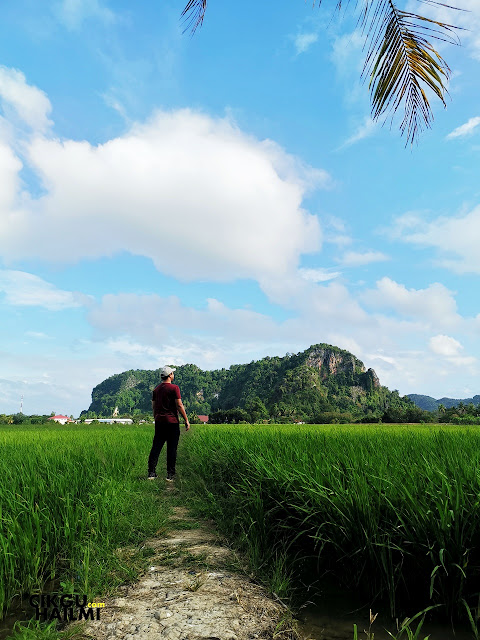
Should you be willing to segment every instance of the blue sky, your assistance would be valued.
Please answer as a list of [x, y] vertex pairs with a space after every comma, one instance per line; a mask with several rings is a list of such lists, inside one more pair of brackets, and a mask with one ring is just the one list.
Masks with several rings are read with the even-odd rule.
[[108, 376], [128, 369], [194, 362], [205, 370], [302, 350], [321, 341], [349, 349], [391, 389], [435, 396], [466, 397], [480, 393], [480, 306], [477, 293], [480, 270], [480, 89], [480, 7], [477, 0], [458, 0], [469, 13], [458, 13], [408, 0], [403, 6], [464, 27], [461, 47], [441, 47], [452, 72], [446, 108], [433, 101], [435, 121], [413, 148], [405, 148], [396, 123], [382, 127], [371, 121], [367, 86], [360, 81], [363, 42], [353, 14], [333, 16], [327, 3], [316, 9], [303, 2], [265, 3], [210, 2], [205, 22], [194, 37], [182, 33], [181, 2], [83, 0], [19, 0], [4, 7], [0, 29], [0, 413], [18, 411], [23, 394], [25, 413], [78, 413], [89, 406], [91, 389]]

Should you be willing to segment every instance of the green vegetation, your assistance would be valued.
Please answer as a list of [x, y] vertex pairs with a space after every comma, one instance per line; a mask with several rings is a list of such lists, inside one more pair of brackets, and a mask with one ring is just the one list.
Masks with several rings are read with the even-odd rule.
[[465, 404], [464, 402], [460, 402], [457, 406], [453, 406], [448, 408], [440, 404], [437, 411], [438, 412], [439, 422], [444, 423], [449, 423], [459, 425], [480, 425], [480, 405], [474, 405], [473, 403]]
[[[151, 403], [152, 391], [161, 381], [159, 369], [154, 371], [140, 370], [131, 370], [110, 377], [95, 387], [92, 392], [92, 402], [88, 410], [82, 413], [83, 418], [110, 417], [117, 407], [120, 417], [140, 415], [151, 416]], [[181, 385], [183, 402], [188, 413], [203, 414], [208, 414], [210, 407], [210, 402], [219, 392], [227, 373], [225, 369], [219, 371], [207, 372], [200, 370], [197, 366], [188, 364], [177, 368], [175, 375], [175, 383]]]
[[[314, 423], [400, 421], [412, 422], [427, 421], [431, 416], [420, 410], [407, 398], [401, 398], [396, 390], [392, 392], [380, 384], [374, 371], [365, 369], [364, 364], [349, 352], [330, 345], [318, 344], [298, 354], [288, 354], [284, 357], [269, 357], [243, 365], [232, 365], [228, 370], [204, 371], [191, 364], [176, 367], [175, 381], [181, 388], [183, 402], [189, 415], [208, 414], [212, 423], [237, 422], [263, 422], [290, 423], [298, 421]], [[93, 389], [91, 405], [82, 417], [110, 417], [117, 407], [120, 416], [145, 416], [151, 414], [151, 392], [160, 381], [159, 371], [145, 371], [137, 370], [112, 376]]]
[[145, 483], [147, 457], [152, 439], [152, 427], [139, 427], [112, 425], [99, 427], [82, 425], [63, 426], [51, 424], [47, 427], [0, 425], [0, 474], [2, 478], [0, 493], [0, 615], [5, 613], [15, 595], [41, 592], [49, 582], [67, 593], [88, 594], [100, 600], [117, 586], [133, 579], [148, 559], [140, 544], [149, 536], [161, 533], [166, 526], [167, 512], [158, 484]]
[[0, 425], [43, 425], [52, 424], [48, 419], [52, 416], [42, 415], [26, 415], [22, 413], [18, 413], [14, 414], [0, 414]]
[[[423, 609], [450, 619], [476, 620], [475, 608], [480, 590], [480, 498], [480, 431], [474, 427], [429, 425], [414, 428], [400, 425], [245, 425], [198, 425], [181, 442], [179, 465], [181, 497], [199, 514], [213, 518], [219, 528], [247, 554], [253, 571], [279, 596], [311, 600], [313, 584], [328, 575], [341, 587], [355, 590], [375, 607], [402, 619]], [[65, 592], [87, 593], [99, 601], [121, 584], [133, 580], [148, 559], [141, 545], [147, 536], [164, 534], [168, 509], [160, 483], [145, 483], [145, 464], [152, 439], [152, 426], [80, 425], [39, 427], [12, 424], [0, 426], [2, 486], [0, 490], [0, 611], [5, 614], [15, 594], [27, 594], [54, 587]], [[22, 630], [20, 638], [36, 637], [36, 628]]]
[[438, 422], [457, 424], [480, 424], [480, 395], [475, 395], [474, 397], [461, 400], [445, 397], [437, 400], [429, 396], [410, 394], [408, 397], [421, 409], [433, 412]]
[[35, 621], [32, 621], [26, 624], [17, 624], [12, 635], [12, 640], [85, 640], [86, 634], [84, 633], [85, 629], [85, 623], [76, 628], [67, 629], [60, 632], [57, 629], [56, 621], [46, 624], [40, 624]]
[[470, 398], [462, 399], [457, 399], [445, 397], [438, 399], [433, 398], [429, 396], [414, 394], [408, 394], [408, 396], [415, 404], [419, 408], [430, 411], [438, 411], [439, 407], [448, 408], [452, 408], [461, 405], [472, 405], [476, 406], [480, 405], [480, 395], [476, 395]]
[[[255, 570], [269, 580], [272, 590], [280, 596], [290, 595], [293, 586], [309, 586], [322, 576], [329, 575], [345, 588], [354, 589], [399, 619], [435, 605], [435, 614], [451, 619], [466, 618], [466, 608], [476, 608], [480, 586], [480, 499], [480, 431], [460, 427], [352, 426], [215, 426], [198, 427], [182, 448], [181, 468], [188, 481], [182, 485], [182, 491], [199, 514], [213, 518], [222, 531], [246, 552]], [[311, 592], [297, 594], [304, 599], [311, 598]]]

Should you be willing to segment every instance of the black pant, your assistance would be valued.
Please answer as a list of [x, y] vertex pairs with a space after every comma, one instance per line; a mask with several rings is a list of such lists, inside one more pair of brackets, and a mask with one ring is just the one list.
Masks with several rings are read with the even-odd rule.
[[167, 443], [167, 475], [175, 475], [175, 468], [177, 453], [177, 449], [180, 433], [180, 427], [179, 423], [173, 423], [161, 422], [155, 419], [155, 433], [148, 461], [148, 472], [155, 472], [159, 456], [165, 442]]

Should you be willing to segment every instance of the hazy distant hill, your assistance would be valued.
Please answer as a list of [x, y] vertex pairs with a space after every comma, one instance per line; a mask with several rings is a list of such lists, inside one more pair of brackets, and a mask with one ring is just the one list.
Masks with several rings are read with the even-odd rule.
[[[416, 410], [412, 402], [381, 385], [374, 370], [365, 368], [362, 362], [349, 352], [328, 344], [317, 344], [298, 354], [288, 354], [283, 357], [268, 357], [242, 365], [233, 365], [228, 369], [205, 371], [192, 364], [177, 367], [174, 380], [181, 388], [183, 401], [188, 413], [204, 414], [237, 409], [243, 410], [255, 418], [295, 419], [300, 420], [311, 418], [329, 412], [349, 413], [358, 418], [369, 415], [381, 416], [389, 408], [403, 410], [409, 408]], [[151, 411], [151, 391], [160, 381], [159, 371], [131, 370], [111, 377], [96, 386], [92, 392], [92, 402], [88, 410], [99, 417], [110, 417], [117, 406], [120, 414]]]
[[429, 411], [436, 411], [441, 404], [446, 408], [450, 408], [456, 406], [460, 403], [467, 405], [469, 404], [480, 405], [480, 395], [476, 395], [472, 398], [461, 399], [457, 399], [444, 397], [439, 399], [435, 399], [429, 396], [413, 394], [408, 394], [406, 397], [410, 398], [415, 404], [415, 405], [421, 409]]

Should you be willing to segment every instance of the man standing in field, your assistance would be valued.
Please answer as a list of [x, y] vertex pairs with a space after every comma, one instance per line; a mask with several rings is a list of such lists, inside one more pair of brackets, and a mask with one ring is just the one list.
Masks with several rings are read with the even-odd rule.
[[160, 371], [162, 382], [152, 392], [152, 409], [155, 421], [155, 433], [148, 461], [148, 479], [154, 479], [158, 476], [155, 471], [162, 446], [167, 442], [167, 481], [174, 481], [178, 442], [180, 434], [179, 411], [184, 420], [187, 432], [191, 427], [182, 402], [179, 387], [173, 383], [175, 369], [165, 365]]

